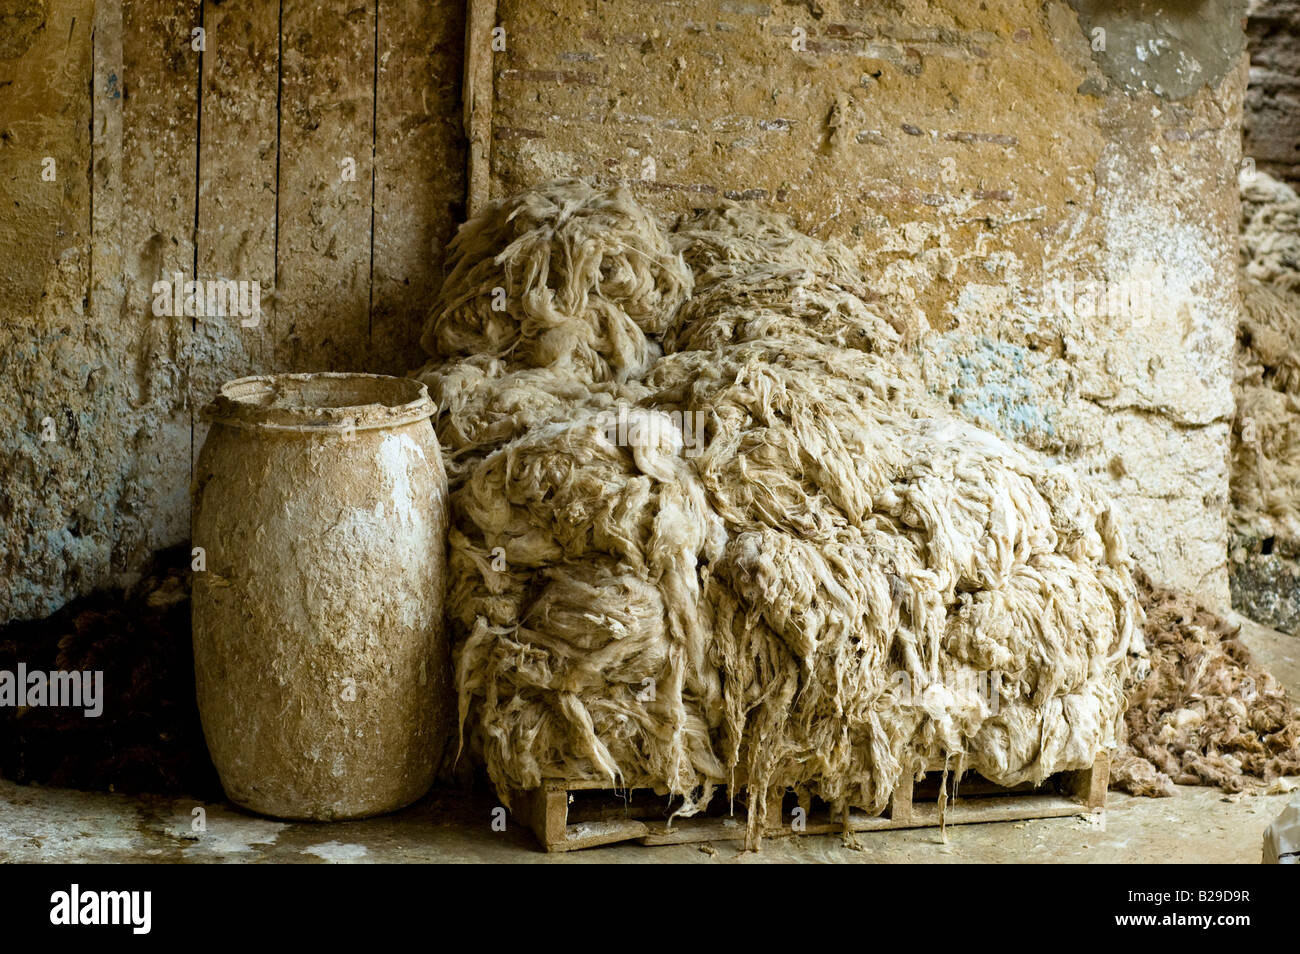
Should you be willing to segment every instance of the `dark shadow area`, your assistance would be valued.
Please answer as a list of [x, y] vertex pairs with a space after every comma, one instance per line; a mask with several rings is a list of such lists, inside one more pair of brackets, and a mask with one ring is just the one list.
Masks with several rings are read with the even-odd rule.
[[129, 589], [105, 589], [72, 601], [50, 617], [38, 620], [12, 622], [0, 628], [0, 672], [18, 673], [20, 663], [27, 672], [102, 672], [102, 713], [90, 718], [81, 707], [0, 706], [0, 775], [18, 782], [133, 794], [188, 795], [212, 801], [224, 797], [205, 745], [195, 699], [190, 623], [189, 548], [187, 544], [157, 553], [147, 572]]

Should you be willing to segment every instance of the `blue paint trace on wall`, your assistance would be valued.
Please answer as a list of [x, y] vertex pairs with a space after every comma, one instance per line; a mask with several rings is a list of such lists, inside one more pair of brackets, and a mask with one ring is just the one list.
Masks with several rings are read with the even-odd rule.
[[1043, 389], [1042, 374], [1054, 380], [1060, 373], [1047, 355], [1031, 351], [1021, 346], [984, 337], [973, 340], [943, 341], [935, 348], [936, 356], [943, 364], [945, 381], [951, 382], [949, 393], [945, 395], [956, 410], [1002, 435], [1041, 448], [1052, 442], [1056, 435], [1055, 410], [1042, 407]]

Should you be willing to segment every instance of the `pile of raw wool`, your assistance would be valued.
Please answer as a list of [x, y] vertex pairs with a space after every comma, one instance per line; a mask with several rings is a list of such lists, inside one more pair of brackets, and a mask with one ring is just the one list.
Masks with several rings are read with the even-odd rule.
[[1232, 445], [1232, 484], [1233, 520], [1236, 531], [1253, 538], [1275, 537], [1300, 546], [1300, 199], [1290, 187], [1261, 173], [1242, 187], [1243, 215], [1241, 236], [1243, 268], [1240, 282], [1244, 311], [1238, 334], [1235, 392], [1237, 406]]
[[1044, 466], [936, 404], [902, 371], [905, 328], [864, 289], [856, 261], [844, 247], [799, 234], [787, 218], [732, 206], [695, 215], [666, 230], [626, 192], [561, 180], [491, 204], [462, 228], [449, 250], [449, 271], [422, 341], [434, 358], [420, 373], [440, 406], [436, 424], [452, 485], [450, 606], [462, 740], [484, 763], [503, 800], [549, 776], [655, 788], [680, 797], [680, 815], [700, 810], [720, 784], [745, 785], [752, 845], [770, 801], [785, 791], [879, 814], [900, 776], [947, 764], [1010, 785], [1090, 765], [1099, 749], [1116, 744], [1126, 663], [1139, 616], [1126, 550], [1109, 505], [1068, 471]]
[[1278, 778], [1300, 774], [1300, 712], [1291, 705], [1281, 685], [1268, 673], [1254, 664], [1235, 627], [1188, 596], [1156, 587], [1139, 571], [1139, 590], [1146, 616], [1145, 635], [1151, 671], [1129, 691], [1129, 707], [1125, 715], [1127, 737], [1112, 765], [1111, 786], [1135, 795], [1165, 796], [1174, 794], [1173, 784], [1209, 785], [1231, 792], [1259, 789]]
[[16, 673], [21, 662], [30, 672], [102, 672], [100, 715], [86, 718], [83, 708], [54, 706], [0, 707], [0, 776], [19, 782], [131, 793], [182, 794], [203, 798], [221, 798], [221, 788], [205, 747], [195, 696], [190, 627], [190, 546], [186, 544], [156, 554], [149, 570], [130, 587], [103, 589], [74, 600], [46, 619], [12, 622], [0, 628], [0, 672]]
[[1241, 181], [1242, 217], [1240, 236], [1244, 268], [1249, 278], [1262, 283], [1276, 286], [1291, 292], [1300, 292], [1300, 198], [1290, 186], [1261, 171]]

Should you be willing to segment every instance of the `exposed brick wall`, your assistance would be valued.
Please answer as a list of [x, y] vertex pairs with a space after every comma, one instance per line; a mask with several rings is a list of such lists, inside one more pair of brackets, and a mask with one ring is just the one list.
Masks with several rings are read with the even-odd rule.
[[1247, 31], [1251, 58], [1250, 81], [1246, 96], [1244, 128], [1245, 154], [1255, 158], [1259, 168], [1279, 178], [1300, 185], [1300, 0], [1254, 0], [1249, 7]]
[[[588, 18], [586, 5], [503, 0], [497, 9], [509, 35], [508, 51], [498, 58], [493, 164], [498, 190], [566, 171], [633, 183], [669, 211], [726, 198], [764, 202], [792, 212], [806, 229], [876, 247], [893, 241], [888, 228], [902, 217], [930, 228], [942, 222], [953, 243], [970, 243], [996, 221], [999, 246], [1038, 259], [1044, 234], [1059, 230], [1074, 208], [1091, 201], [1090, 170], [1104, 141], [1093, 122], [1062, 123], [1062, 106], [1095, 116], [1100, 101], [1076, 94], [1081, 66], [1059, 53], [1053, 29], [1078, 29], [1070, 20], [1055, 24], [1024, 3], [969, 17], [927, 4], [826, 3], [815, 18], [806, 6], [738, 0], [602, 2], [600, 20]], [[921, 306], [941, 323], [945, 289], [917, 288]], [[981, 262], [959, 262], [949, 280], [971, 280], [984, 273]]]

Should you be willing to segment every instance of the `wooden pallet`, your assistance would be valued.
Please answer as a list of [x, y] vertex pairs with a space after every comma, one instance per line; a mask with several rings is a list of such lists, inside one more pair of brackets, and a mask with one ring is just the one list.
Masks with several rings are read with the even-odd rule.
[[[875, 817], [855, 810], [836, 817], [814, 807], [798, 832], [790, 822], [790, 805], [773, 808], [763, 831], [764, 838], [798, 834], [831, 834], [1060, 817], [1096, 813], [1104, 809], [1109, 776], [1109, 756], [1103, 752], [1089, 769], [1060, 773], [1038, 786], [1000, 787], [969, 774], [941, 811], [938, 798], [941, 769], [930, 772], [917, 784], [907, 775], [896, 789], [885, 812]], [[743, 809], [735, 815], [704, 815], [667, 821], [666, 800], [649, 789], [633, 787], [615, 792], [605, 782], [546, 779], [539, 789], [514, 794], [513, 815], [532, 829], [542, 847], [549, 852], [569, 851], [626, 841], [657, 845], [743, 840], [747, 829]], [[717, 795], [714, 802], [725, 806], [726, 797]]]

